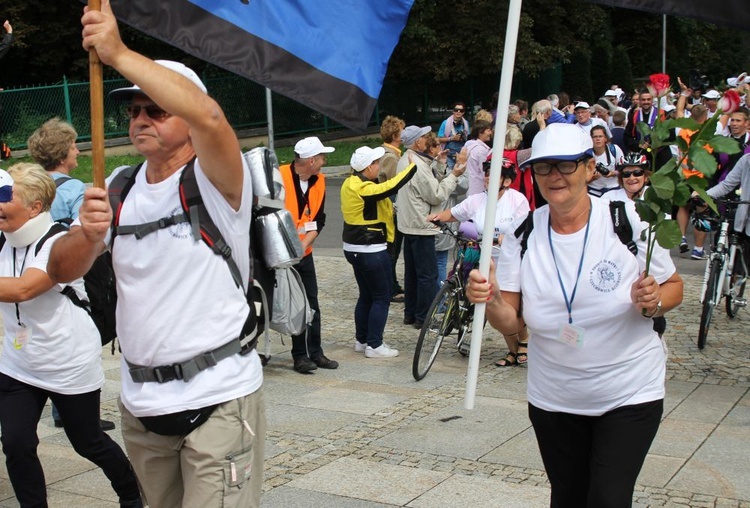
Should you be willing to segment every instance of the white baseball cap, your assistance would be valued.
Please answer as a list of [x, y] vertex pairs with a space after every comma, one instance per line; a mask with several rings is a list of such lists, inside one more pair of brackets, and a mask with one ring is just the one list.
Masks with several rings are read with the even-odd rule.
[[332, 153], [336, 148], [324, 146], [318, 137], [313, 136], [302, 139], [295, 144], [294, 151], [298, 156], [298, 157], [303, 159], [315, 156], [322, 153]]
[[612, 89], [608, 89], [604, 94], [605, 97], [619, 97], [619, 95], [617, 91]]
[[360, 172], [364, 170], [368, 167], [375, 161], [383, 157], [385, 153], [385, 149], [381, 147], [372, 148], [365, 146], [356, 149], [351, 158], [350, 165], [355, 171]]
[[584, 101], [580, 101], [575, 104], [574, 110], [582, 108], [586, 109], [590, 109], [590, 105], [586, 102]]
[[721, 94], [716, 90], [710, 90], [705, 93], [701, 96], [707, 99], [712, 99], [716, 100], [720, 98]]
[[[167, 60], [155, 60], [156, 63], [180, 74], [185, 77], [197, 86], [202, 92], [207, 93], [207, 89], [199, 77], [193, 70], [181, 63]], [[108, 94], [109, 98], [118, 102], [129, 102], [135, 94], [143, 93], [138, 85], [134, 85], [129, 87], [115, 89]]]
[[572, 124], [555, 123], [549, 125], [535, 136], [532, 144], [531, 157], [522, 165], [525, 167], [542, 160], [574, 161], [586, 155], [593, 156], [593, 141], [587, 132], [576, 125]]

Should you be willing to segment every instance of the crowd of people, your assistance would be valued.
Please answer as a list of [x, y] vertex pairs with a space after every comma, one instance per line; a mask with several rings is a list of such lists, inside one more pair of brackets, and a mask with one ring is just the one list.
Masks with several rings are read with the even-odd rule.
[[[6, 338], [0, 364], [0, 427], [10, 480], [21, 506], [47, 506], [44, 474], [36, 454], [36, 427], [48, 398], [54, 403], [54, 424], [62, 427], [78, 453], [103, 468], [123, 507], [151, 507], [259, 506], [264, 456], [265, 414], [262, 365], [254, 346], [255, 313], [246, 295], [251, 277], [249, 232], [252, 215], [252, 182], [235, 133], [195, 72], [179, 62], [149, 59], [124, 45], [108, 2], [99, 11], [85, 10], [82, 43], [133, 84], [108, 95], [126, 106], [131, 141], [145, 161], [136, 167], [118, 167], [107, 180], [109, 189], [87, 188], [68, 174], [77, 165], [76, 130], [56, 117], [43, 124], [28, 141], [35, 164], [17, 164], [0, 173], [0, 305]], [[521, 99], [509, 106], [507, 119], [497, 118], [497, 107], [477, 112], [470, 123], [466, 104], [457, 100], [437, 131], [389, 115], [381, 124], [382, 147], [359, 147], [350, 158], [351, 173], [341, 186], [342, 244], [360, 293], [354, 311], [354, 350], [369, 359], [395, 358], [400, 354], [383, 337], [391, 303], [403, 303], [403, 324], [421, 329], [447, 270], [452, 241], [436, 223], [469, 224], [478, 232], [490, 221], [495, 245], [488, 279], [472, 270], [466, 294], [473, 303], [486, 303], [489, 324], [503, 334], [509, 351], [494, 364], [502, 368], [528, 364], [528, 409], [552, 489], [552, 506], [629, 506], [636, 479], [661, 420], [665, 390], [666, 351], [656, 322], [682, 301], [682, 282], [667, 251], [657, 246], [646, 275], [646, 248], [633, 201], [643, 197], [651, 173], [675, 153], [668, 147], [658, 147], [653, 168], [650, 141], [637, 127], [640, 122], [653, 126], [659, 116], [692, 117], [699, 124], [716, 113], [720, 92], [714, 89], [694, 90], [679, 81], [680, 90], [658, 103], [646, 87], [628, 94], [615, 85], [594, 102], [555, 93], [531, 105]], [[285, 199], [304, 253], [295, 265], [314, 317], [304, 333], [292, 337], [293, 370], [301, 374], [340, 366], [324, 354], [313, 246], [326, 224], [325, 156], [335, 150], [313, 135], [294, 144], [294, 161], [279, 168]], [[99, 393], [104, 381], [98, 332], [88, 312], [66, 296], [71, 292], [86, 300], [83, 278], [98, 256], [109, 251], [117, 283], [117, 333], [121, 349], [121, 429], [127, 454], [104, 432], [115, 426], [99, 418]], [[716, 131], [738, 142], [738, 154], [716, 156], [719, 169], [709, 185], [709, 196], [726, 195], [742, 184], [743, 200], [750, 190], [750, 112], [744, 107], [719, 119]], [[495, 125], [507, 122], [498, 194], [488, 195]], [[610, 202], [622, 204], [630, 238], [615, 230]], [[674, 210], [683, 234], [680, 250], [687, 253], [687, 209]], [[201, 201], [184, 204], [185, 179], [193, 181]], [[734, 227], [748, 235], [747, 206], [737, 213]], [[691, 258], [704, 259], [704, 237], [696, 233]], [[213, 234], [193, 219], [198, 206], [207, 213]], [[746, 95], [750, 80], [741, 75], [732, 84]], [[403, 254], [403, 288], [394, 266]], [[496, 203], [493, 217], [485, 217], [487, 201]], [[673, 135], [688, 141], [692, 132], [676, 130]], [[67, 222], [70, 231], [56, 229], [57, 222]]]

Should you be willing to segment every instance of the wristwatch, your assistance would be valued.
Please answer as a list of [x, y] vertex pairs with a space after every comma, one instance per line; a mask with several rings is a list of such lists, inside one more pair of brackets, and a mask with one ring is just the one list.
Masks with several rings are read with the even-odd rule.
[[644, 317], [650, 318], [654, 318], [656, 316], [661, 312], [662, 308], [662, 302], [660, 299], [659, 302], [658, 301], [655, 311], [651, 314]]

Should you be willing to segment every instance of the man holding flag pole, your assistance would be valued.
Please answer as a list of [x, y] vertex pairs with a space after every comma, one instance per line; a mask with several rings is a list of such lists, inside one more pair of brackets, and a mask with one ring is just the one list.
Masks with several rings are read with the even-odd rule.
[[[261, 363], [255, 350], [243, 349], [244, 323], [250, 312], [243, 287], [250, 278], [249, 241], [252, 188], [237, 138], [218, 104], [207, 95], [205, 86], [192, 70], [177, 62], [150, 60], [123, 45], [109, 0], [103, 1], [101, 11], [86, 8], [82, 19], [84, 49], [95, 49], [101, 61], [119, 71], [133, 86], [112, 91], [111, 98], [128, 103], [129, 133], [134, 146], [146, 159], [126, 183], [132, 185], [116, 211], [117, 230], [111, 228], [113, 214], [106, 190], [97, 187], [86, 190], [78, 221], [56, 244], [48, 266], [49, 275], [59, 282], [83, 275], [97, 256], [110, 247], [117, 281], [117, 328], [122, 350], [121, 428], [126, 448], [150, 507], [259, 507], [264, 454], [265, 424]], [[191, 171], [208, 214], [231, 251], [228, 261], [202, 243], [184, 214], [179, 192], [182, 175]], [[118, 192], [119, 175], [131, 168], [118, 168], [108, 180], [110, 196]], [[136, 236], [126, 230], [146, 228], [150, 232]]]

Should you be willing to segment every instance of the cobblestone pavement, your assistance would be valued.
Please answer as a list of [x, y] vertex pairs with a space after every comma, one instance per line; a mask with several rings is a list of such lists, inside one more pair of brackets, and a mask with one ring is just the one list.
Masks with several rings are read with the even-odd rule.
[[[268, 442], [284, 451], [267, 460], [264, 489], [267, 493], [335, 460], [346, 456], [367, 461], [493, 479], [504, 482], [548, 487], [545, 472], [540, 469], [518, 467], [479, 460], [472, 460], [380, 446], [374, 443], [380, 438], [461, 401], [464, 395], [464, 378], [458, 378], [371, 415], [366, 416], [323, 437], [314, 437], [269, 431]], [[685, 300], [681, 308], [669, 314], [669, 328], [665, 338], [669, 348], [668, 379], [693, 383], [740, 387], [750, 387], [750, 370], [748, 337], [750, 313], [744, 312], [734, 320], [728, 319], [722, 309], [717, 308], [706, 348], [702, 352], [695, 346], [700, 312], [697, 296], [700, 283], [699, 276], [685, 276]], [[319, 284], [324, 344], [350, 347], [354, 339], [352, 318], [357, 291], [350, 267], [342, 257], [316, 257]], [[637, 485], [634, 506], [707, 507], [750, 507], [750, 500], [726, 498], [691, 492]], [[410, 357], [418, 334], [412, 327], [402, 325], [401, 305], [393, 304], [385, 335], [386, 341]], [[498, 369], [489, 364], [480, 369], [478, 386], [504, 380], [511, 384], [518, 375], [525, 375], [523, 369]], [[496, 332], [485, 333], [483, 356], [498, 357], [505, 351], [504, 343]], [[440, 354], [457, 356], [455, 349], [444, 346]]]

